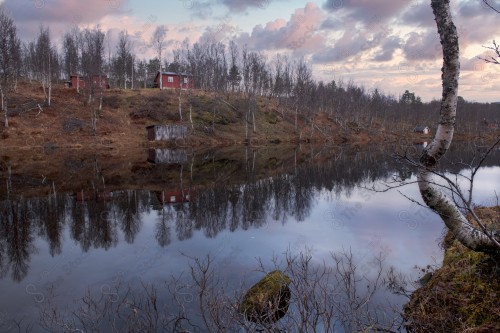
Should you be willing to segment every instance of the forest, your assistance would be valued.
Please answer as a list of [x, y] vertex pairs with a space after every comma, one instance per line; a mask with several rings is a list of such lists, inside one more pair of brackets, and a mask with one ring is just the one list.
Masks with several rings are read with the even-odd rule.
[[[314, 124], [315, 117], [322, 112], [343, 127], [376, 128], [397, 128], [398, 124], [430, 125], [435, 123], [440, 101], [423, 102], [417, 93], [406, 90], [399, 96], [386, 94], [378, 89], [369, 90], [351, 81], [347, 82], [335, 78], [332, 72], [332, 80], [325, 82], [315, 80], [311, 64], [305, 59], [292, 59], [289, 55], [277, 54], [271, 57], [248, 49], [246, 45], [238, 45], [232, 40], [227, 43], [217, 42], [215, 38], [205, 38], [191, 45], [188, 40], [175, 43], [168, 39], [165, 26], [156, 27], [147, 49], [154, 50], [156, 57], [150, 59], [140, 58], [147, 50], [135, 48], [132, 39], [125, 30], [121, 32], [116, 47], [111, 47], [110, 38], [99, 26], [84, 29], [74, 26], [65, 33], [60, 44], [54, 42], [48, 27], [41, 26], [37, 37], [33, 41], [21, 42], [17, 34], [16, 23], [0, 8], [0, 87], [4, 124], [8, 127], [8, 99], [10, 94], [17, 91], [18, 81], [38, 82], [43, 89], [46, 107], [51, 105], [52, 86], [62, 84], [75, 74], [87, 80], [88, 84], [77, 91], [85, 97], [87, 105], [94, 110], [93, 120], [103, 108], [103, 96], [106, 87], [92, 81], [95, 76], [106, 77], [111, 88], [128, 89], [145, 89], [153, 87], [153, 81], [158, 72], [167, 71], [189, 75], [194, 81], [194, 90], [182, 84], [176, 89], [180, 102], [183, 91], [190, 97], [196, 93], [189, 90], [210, 92], [218, 96], [237, 94], [246, 100], [246, 122], [255, 124], [257, 109], [256, 98], [266, 97], [278, 101], [282, 118], [294, 123], [297, 130], [298, 122]], [[456, 131], [477, 135], [482, 127], [499, 128], [500, 104], [467, 101], [460, 97], [458, 101], [459, 117]], [[179, 105], [179, 120], [183, 120], [181, 107]]]

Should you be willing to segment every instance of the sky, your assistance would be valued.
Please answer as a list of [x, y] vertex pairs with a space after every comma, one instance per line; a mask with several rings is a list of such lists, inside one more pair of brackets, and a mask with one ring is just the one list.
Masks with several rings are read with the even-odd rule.
[[[271, 61], [279, 53], [288, 55], [295, 60], [303, 57], [312, 64], [314, 79], [326, 81], [352, 81], [370, 91], [376, 88], [397, 97], [407, 89], [414, 92], [425, 101], [441, 98], [440, 70], [442, 63], [441, 48], [429, 0], [332, 0], [310, 1], [286, 0], [0, 0], [16, 23], [22, 41], [30, 41], [36, 38], [40, 25], [49, 26], [53, 40], [60, 41], [62, 35], [73, 26], [92, 27], [98, 24], [108, 35], [108, 47], [113, 53], [120, 30], [126, 30], [132, 38], [136, 56], [140, 58], [154, 58], [154, 50], [149, 46], [152, 33], [159, 24], [167, 27], [168, 53], [187, 38], [191, 44], [205, 37], [226, 43], [232, 39], [251, 50], [261, 52]], [[487, 7], [481, 0], [451, 0], [453, 16], [458, 30], [461, 55], [461, 73], [459, 94], [467, 100], [482, 102], [500, 102], [500, 65], [487, 64], [478, 58], [492, 56], [493, 52], [482, 46], [492, 46], [492, 40], [500, 41], [500, 15]], [[491, 5], [500, 10], [500, 0], [488, 0]]]

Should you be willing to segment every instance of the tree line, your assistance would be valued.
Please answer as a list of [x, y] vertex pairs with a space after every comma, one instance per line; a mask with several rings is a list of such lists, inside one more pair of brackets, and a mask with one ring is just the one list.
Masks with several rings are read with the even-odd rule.
[[[23, 79], [40, 82], [45, 95], [45, 103], [50, 106], [52, 84], [66, 80], [72, 75], [79, 75], [89, 82], [85, 88], [75, 87], [87, 96], [89, 105], [99, 94], [98, 102], [92, 114], [92, 128], [96, 129], [97, 114], [102, 108], [103, 87], [100, 78], [98, 85], [91, 81], [93, 76], [107, 77], [112, 87], [127, 89], [152, 87], [153, 81], [158, 72], [167, 71], [189, 74], [193, 77], [195, 88], [207, 90], [221, 96], [237, 92], [249, 101], [246, 112], [247, 123], [252, 123], [255, 131], [256, 99], [265, 97], [278, 101], [282, 117], [298, 126], [300, 122], [314, 126], [315, 115], [322, 112], [343, 127], [371, 128], [377, 125], [381, 128], [397, 124], [399, 130], [411, 130], [412, 126], [434, 124], [439, 101], [424, 103], [414, 93], [407, 90], [399, 97], [383, 93], [378, 89], [369, 90], [350, 81], [332, 80], [327, 82], [313, 80], [312, 65], [303, 58], [297, 59], [281, 54], [270, 57], [230, 41], [226, 44], [207, 37], [191, 45], [187, 40], [175, 45], [171, 51], [171, 62], [167, 61], [165, 54], [169, 43], [165, 26], [157, 27], [150, 41], [150, 47], [154, 49], [156, 57], [152, 59], [142, 59], [135, 54], [133, 40], [126, 31], [120, 32], [118, 42], [114, 50], [110, 45], [110, 38], [98, 27], [83, 29], [75, 26], [62, 36], [62, 45], [58, 46], [53, 43], [49, 29], [41, 26], [36, 40], [24, 43], [18, 38], [15, 22], [0, 8], [0, 91], [6, 127], [8, 125], [7, 98], [9, 93], [16, 90], [18, 80]], [[485, 121], [498, 127], [499, 120], [498, 105], [469, 102], [461, 98], [459, 102], [462, 120], [458, 123], [461, 131], [479, 132], [480, 123]], [[179, 105], [179, 116], [182, 121], [182, 111]], [[182, 89], [181, 85], [179, 89], [179, 103]]]

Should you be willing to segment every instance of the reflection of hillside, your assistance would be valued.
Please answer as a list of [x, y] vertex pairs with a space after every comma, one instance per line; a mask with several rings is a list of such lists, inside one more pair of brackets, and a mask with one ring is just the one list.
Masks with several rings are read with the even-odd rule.
[[[118, 190], [125, 178], [114, 170], [108, 170], [108, 163], [97, 163], [95, 157], [90, 161], [80, 161], [82, 176], [71, 184], [56, 181], [67, 176], [63, 170], [60, 175], [51, 174], [54, 180], [46, 184], [29, 183], [27, 191], [38, 195], [30, 197], [17, 195], [16, 186], [21, 186], [19, 179], [32, 179], [32, 175], [26, 175], [13, 172], [11, 181], [13, 191], [0, 202], [0, 277], [10, 273], [14, 280], [19, 281], [25, 277], [28, 271], [30, 257], [36, 250], [33, 245], [35, 237], [41, 237], [48, 241], [51, 255], [60, 254], [63, 231], [67, 228], [71, 238], [79, 244], [84, 252], [94, 248], [108, 249], [116, 246], [121, 237], [131, 244], [140, 230], [145, 215], [157, 216], [155, 237], [160, 246], [168, 246], [174, 236], [179, 240], [189, 239], [196, 230], [202, 230], [207, 237], [214, 237], [221, 231], [260, 227], [272, 219], [284, 223], [291, 218], [301, 221], [306, 219], [310, 214], [317, 191], [326, 190], [337, 194], [344, 193], [348, 195], [358, 185], [396, 173], [410, 178], [412, 170], [402, 171], [402, 165], [380, 148], [369, 151], [361, 151], [337, 148], [333, 149], [294, 149], [282, 152], [281, 158], [271, 158], [265, 153], [246, 151], [243, 146], [243, 154], [223, 155], [218, 152], [209, 152], [191, 156], [192, 164], [182, 165], [144, 165], [139, 169], [140, 161], [127, 170], [133, 174], [133, 180], [126, 183], [131, 188]], [[471, 161], [474, 150], [467, 147], [453, 147], [447, 157], [456, 161]], [[486, 161], [485, 166], [500, 165], [500, 152], [496, 152]], [[444, 164], [443, 168], [452, 171], [463, 169], [463, 164]], [[71, 192], [55, 191], [57, 184]], [[1, 179], [3, 184], [10, 183], [5, 179]], [[86, 171], [86, 165], [90, 165], [92, 169]]]

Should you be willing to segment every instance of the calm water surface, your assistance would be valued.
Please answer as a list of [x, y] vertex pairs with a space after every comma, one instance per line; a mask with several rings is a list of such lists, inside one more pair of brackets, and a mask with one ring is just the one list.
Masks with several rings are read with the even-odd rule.
[[[415, 179], [414, 173], [390, 157], [390, 152], [379, 149], [362, 151], [345, 148], [314, 149], [301, 147], [284, 151], [253, 151], [243, 147], [236, 152], [197, 152], [153, 150], [139, 154], [127, 162], [114, 155], [83, 157], [45, 154], [36, 161], [17, 164], [11, 159], [3, 158], [1, 184], [7, 184], [1, 193], [0, 258], [0, 332], [16, 332], [15, 319], [34, 323], [33, 332], [42, 331], [38, 325], [39, 309], [49, 304], [65, 311], [88, 291], [113, 297], [113, 289], [118, 283], [134, 286], [144, 283], [161, 284], [172, 276], [188, 276], [190, 259], [212, 254], [218, 277], [230, 287], [249, 287], [264, 275], [256, 270], [259, 258], [267, 269], [272, 270], [272, 257], [283, 260], [285, 251], [293, 255], [308, 251], [317, 263], [328, 259], [332, 252], [351, 251], [362, 274], [370, 275], [374, 257], [381, 252], [386, 267], [393, 266], [416, 281], [419, 272], [414, 266], [439, 265], [442, 259], [439, 241], [443, 234], [443, 224], [437, 215], [410, 201], [396, 190], [377, 192], [368, 190], [374, 186], [380, 189], [396, 175], [411, 181]], [[474, 201], [486, 205], [493, 204], [494, 190], [500, 186], [500, 161], [497, 151], [476, 175]], [[404, 195], [421, 200], [415, 183], [399, 189]], [[457, 147], [448, 158], [468, 159], [473, 151]], [[451, 172], [459, 171], [463, 166], [447, 164], [442, 167]], [[40, 163], [46, 163], [45, 178], [40, 177]], [[403, 304], [405, 299], [394, 298], [396, 303]]]

